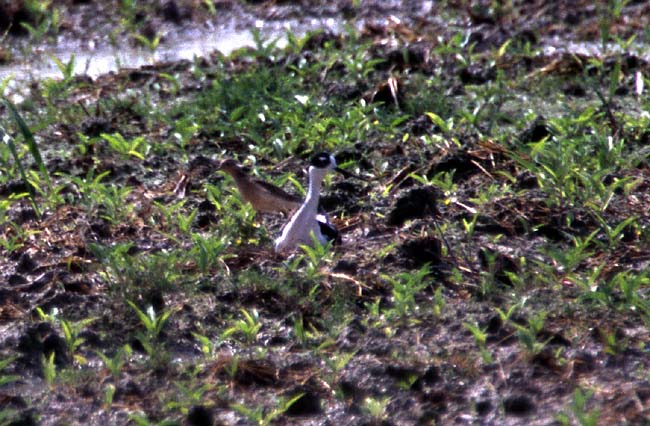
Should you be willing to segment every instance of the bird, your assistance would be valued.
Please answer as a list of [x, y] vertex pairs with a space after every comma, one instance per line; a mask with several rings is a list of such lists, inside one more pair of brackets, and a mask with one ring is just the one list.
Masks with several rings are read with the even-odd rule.
[[336, 159], [328, 152], [322, 152], [315, 155], [311, 160], [309, 170], [309, 188], [305, 199], [300, 207], [293, 215], [283, 229], [281, 234], [275, 241], [274, 247], [275, 251], [280, 253], [292, 250], [302, 244], [313, 247], [315, 241], [322, 245], [326, 244], [331, 240], [336, 240], [338, 236], [338, 231], [335, 226], [330, 223], [326, 216], [318, 212], [319, 199], [322, 182], [327, 173], [334, 170], [342, 173], [346, 173], [337, 167]]
[[255, 210], [265, 213], [271, 213], [280, 212], [287, 216], [298, 209], [301, 205], [301, 199], [270, 183], [252, 177], [245, 172], [241, 165], [232, 159], [225, 159], [218, 165], [217, 169], [227, 173], [232, 176], [239, 191], [243, 198], [252, 205]]

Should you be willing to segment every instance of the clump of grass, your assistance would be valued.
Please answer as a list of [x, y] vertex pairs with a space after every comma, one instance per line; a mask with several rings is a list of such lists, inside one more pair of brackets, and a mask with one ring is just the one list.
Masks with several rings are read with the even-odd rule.
[[[46, 182], [47, 186], [44, 190], [52, 190], [52, 185], [49, 175], [44, 163], [39, 149], [37, 145], [33, 134], [14, 105], [10, 101], [3, 97], [1, 101], [9, 111], [11, 116], [15, 122], [41, 174], [42, 179]], [[9, 148], [16, 164], [19, 172], [24, 184], [28, 188], [33, 207], [39, 217], [41, 213], [35, 198], [35, 188], [32, 180], [28, 179], [28, 174], [27, 170], [22, 163], [13, 139], [1, 125], [0, 127], [0, 135], [3, 141]]]
[[[20, 377], [16, 375], [6, 374], [2, 373], [0, 376], [0, 386], [12, 383], [20, 379]], [[8, 357], [0, 360], [0, 372], [2, 372], [11, 364], [16, 360], [16, 357]]]
[[244, 336], [244, 342], [250, 345], [256, 341], [258, 333], [262, 326], [260, 320], [258, 311], [254, 309], [250, 312], [242, 308], [240, 311], [243, 318], [240, 320], [235, 321], [234, 325], [223, 332], [221, 336], [222, 339], [226, 339], [233, 335], [238, 334]]
[[570, 406], [570, 413], [564, 412], [557, 414], [556, 419], [563, 425], [575, 424], [572, 421], [573, 418], [580, 426], [595, 426], [599, 424], [600, 415], [600, 411], [597, 407], [591, 410], [587, 410], [587, 401], [593, 396], [594, 392], [593, 390], [584, 391], [580, 388], [576, 388], [573, 395], [573, 400]]
[[390, 318], [394, 318], [405, 319], [411, 316], [419, 314], [419, 307], [416, 301], [416, 295], [431, 284], [425, 279], [430, 273], [430, 269], [429, 265], [425, 265], [415, 272], [404, 272], [399, 274], [394, 278], [385, 274], [383, 277], [392, 287], [392, 299], [393, 307], [385, 313]]
[[304, 396], [303, 392], [291, 397], [280, 398], [272, 409], [268, 410], [263, 406], [252, 407], [242, 404], [237, 403], [229, 405], [232, 409], [246, 417], [253, 424], [261, 426], [265, 426], [270, 424], [277, 418], [283, 414], [298, 400]]

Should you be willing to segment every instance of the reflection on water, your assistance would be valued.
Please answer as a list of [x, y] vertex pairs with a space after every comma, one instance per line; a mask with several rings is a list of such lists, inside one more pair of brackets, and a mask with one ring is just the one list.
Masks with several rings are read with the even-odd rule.
[[[64, 43], [28, 61], [0, 66], [0, 83], [7, 78], [11, 78], [9, 85], [9, 92], [20, 91], [21, 85], [35, 79], [58, 78], [63, 75], [52, 59], [53, 55], [66, 65], [74, 54], [74, 75], [87, 75], [92, 78], [123, 68], [135, 68], [155, 63], [168, 62], [205, 56], [217, 50], [226, 55], [239, 48], [256, 46], [252, 31], [236, 29], [234, 24], [229, 26], [210, 30], [201, 30], [191, 29], [167, 34], [165, 39], [154, 51], [141, 47], [135, 47], [126, 43], [118, 48], [110, 47], [95, 47], [91, 44], [83, 49]], [[286, 33], [291, 30], [297, 37], [318, 29], [328, 29], [335, 32], [340, 32], [343, 25], [341, 20], [329, 18], [295, 21], [271, 22], [256, 21], [256, 26], [264, 40], [278, 39], [277, 45], [281, 47], [286, 43]]]
[[[601, 57], [609, 54], [618, 53], [624, 53], [623, 49], [620, 45], [613, 43], [606, 43], [604, 47], [601, 42], [587, 41], [566, 41], [557, 36], [542, 40], [543, 48], [542, 52], [546, 55], [552, 55], [556, 53], [570, 53], [578, 55]], [[642, 57], [647, 57], [647, 45], [643, 45], [636, 43], [629, 47], [636, 50], [635, 54]]]

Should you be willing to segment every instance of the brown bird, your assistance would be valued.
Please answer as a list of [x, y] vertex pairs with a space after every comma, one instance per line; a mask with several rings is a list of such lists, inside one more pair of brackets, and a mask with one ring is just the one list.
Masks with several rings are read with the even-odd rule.
[[245, 172], [242, 167], [235, 160], [227, 159], [222, 161], [218, 167], [218, 170], [228, 173], [232, 176], [242, 197], [252, 205], [255, 210], [262, 212], [280, 212], [287, 215], [296, 210], [300, 207], [302, 200], [298, 197], [288, 193], [282, 189], [270, 183], [252, 177]]

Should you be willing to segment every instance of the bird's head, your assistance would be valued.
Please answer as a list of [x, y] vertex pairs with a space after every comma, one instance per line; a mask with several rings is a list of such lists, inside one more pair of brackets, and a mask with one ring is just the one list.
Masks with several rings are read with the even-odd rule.
[[337, 172], [341, 174], [346, 177], [353, 177], [358, 179], [365, 180], [365, 179], [359, 176], [352, 174], [345, 170], [338, 167], [335, 159], [333, 155], [327, 152], [321, 152], [312, 157], [310, 164], [310, 174], [312, 174], [312, 170], [316, 173], [323, 177], [328, 171], [332, 170]]
[[334, 156], [327, 152], [321, 152], [312, 157], [310, 164], [310, 166], [319, 169], [332, 170], [336, 169], [337, 165]]
[[232, 159], [225, 159], [218, 164], [217, 169], [218, 171], [222, 171], [227, 173], [233, 176], [238, 175], [243, 173], [243, 170], [240, 164], [236, 161]]

